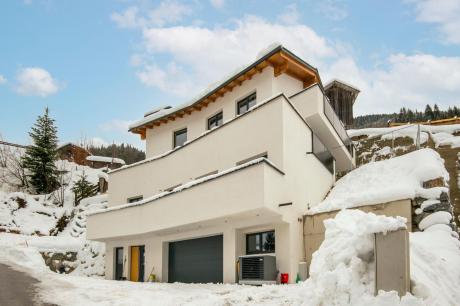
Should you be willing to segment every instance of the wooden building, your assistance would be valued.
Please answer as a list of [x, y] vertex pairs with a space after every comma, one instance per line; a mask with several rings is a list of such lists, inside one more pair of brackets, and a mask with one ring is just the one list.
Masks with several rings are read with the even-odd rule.
[[119, 168], [125, 165], [125, 161], [119, 158], [115, 158], [102, 156], [96, 156], [92, 155], [86, 157], [87, 165], [91, 167], [92, 168], [98, 169], [102, 168], [115, 169]]
[[360, 91], [356, 88], [346, 83], [336, 79], [335, 79], [330, 82], [324, 86], [325, 93], [329, 100], [337, 115], [344, 124], [346, 128], [351, 128], [353, 124], [353, 106], [356, 99]]
[[60, 146], [57, 150], [59, 159], [64, 160], [69, 160], [67, 161], [73, 162], [79, 165], [88, 165], [86, 158], [92, 154], [86, 149], [73, 143], [67, 143], [65, 144]]

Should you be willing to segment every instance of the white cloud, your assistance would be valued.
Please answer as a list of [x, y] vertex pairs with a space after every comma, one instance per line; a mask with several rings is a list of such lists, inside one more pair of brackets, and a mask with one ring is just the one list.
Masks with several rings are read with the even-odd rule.
[[128, 128], [130, 124], [134, 122], [135, 121], [114, 119], [108, 122], [101, 124], [100, 127], [103, 131], [108, 132], [128, 132]]
[[8, 81], [7, 80], [4, 76], [0, 74], [0, 85], [4, 84]]
[[16, 92], [22, 95], [31, 96], [38, 96], [45, 97], [54, 94], [60, 89], [56, 81], [49, 72], [42, 68], [36, 67], [28, 67], [20, 70], [17, 76], [17, 81]]
[[225, 4], [225, 0], [210, 0], [211, 5], [216, 8], [222, 8]]
[[407, 2], [415, 4], [416, 16], [417, 21], [428, 23], [432, 23], [438, 25], [439, 31], [443, 34], [443, 38], [447, 43], [460, 44], [460, 1], [456, 0], [410, 0]]
[[423, 110], [425, 105], [437, 103], [442, 108], [459, 104], [460, 88], [460, 57], [439, 57], [428, 54], [416, 54], [412, 55], [400, 54], [394, 54], [389, 56], [379, 68], [372, 69], [367, 71], [359, 68], [354, 60], [350, 58], [339, 59], [329, 66], [326, 74], [328, 78], [337, 77], [355, 85], [362, 90], [355, 106], [355, 113], [359, 114], [370, 113], [396, 112], [403, 106], [415, 109]]
[[[192, 9], [187, 5], [174, 1], [163, 1], [155, 9], [141, 9], [137, 6], [131, 6], [121, 13], [112, 13], [111, 18], [120, 28], [143, 28], [153, 26], [163, 26], [176, 23], [180, 21], [186, 16], [192, 14]], [[145, 15], [141, 13], [145, 11]]]
[[247, 16], [236, 22], [233, 28], [214, 27], [210, 28], [193, 26], [155, 27], [143, 30], [145, 52], [151, 55], [168, 54], [172, 59], [165, 65], [153, 64], [148, 64], [137, 74], [142, 82], [148, 85], [157, 87], [164, 91], [189, 97], [208, 84], [214, 82], [242, 65], [254, 60], [261, 49], [265, 48], [274, 42], [278, 41], [310, 62], [315, 65], [336, 54], [335, 47], [331, 45], [324, 39], [307, 26], [298, 24], [285, 25], [270, 22], [254, 16]]
[[320, 2], [319, 1], [317, 9], [320, 14], [324, 17], [332, 20], [339, 21], [344, 19], [348, 16], [348, 12], [345, 7], [342, 0], [325, 0]]
[[97, 146], [95, 147], [104, 146], [108, 146], [109, 144], [110, 143], [102, 138], [98, 137], [93, 137], [88, 140], [88, 144], [91, 146]]
[[282, 14], [278, 16], [278, 20], [282, 23], [287, 24], [298, 24], [300, 19], [300, 14], [295, 3], [288, 5], [285, 10]]

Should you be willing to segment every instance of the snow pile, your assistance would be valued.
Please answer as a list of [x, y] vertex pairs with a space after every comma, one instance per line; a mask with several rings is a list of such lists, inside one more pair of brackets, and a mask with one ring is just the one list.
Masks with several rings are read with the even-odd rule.
[[436, 187], [427, 189], [423, 188], [423, 182], [442, 177], [446, 182], [449, 176], [444, 166], [443, 161], [439, 154], [431, 149], [422, 149], [401, 156], [386, 160], [366, 164], [352, 171], [337, 181], [334, 187], [324, 201], [311, 208], [309, 212], [311, 214], [341, 209], [388, 202], [403, 199], [413, 199], [419, 196], [428, 199], [438, 198], [442, 191], [447, 191], [446, 187]]
[[374, 266], [374, 233], [383, 233], [406, 228], [406, 219], [401, 217], [394, 218], [367, 213], [357, 210], [343, 210], [337, 214], [335, 218], [323, 221], [326, 229], [325, 239], [318, 250], [314, 253], [310, 270], [310, 278], [304, 283], [305, 291], [309, 293], [305, 301], [311, 301], [313, 305], [396, 305], [400, 303], [406, 305], [422, 305], [421, 301], [408, 294], [400, 301], [396, 292], [385, 293], [381, 292], [378, 296], [374, 297], [374, 277], [375, 273]]
[[455, 136], [449, 133], [443, 132], [438, 133], [432, 134], [432, 137], [436, 145], [436, 147], [443, 146], [449, 146], [452, 148], [459, 148], [460, 146], [460, 136]]
[[450, 227], [443, 225], [435, 225], [423, 232], [410, 233], [410, 237], [411, 255], [410, 253], [411, 267], [412, 293], [416, 296], [423, 298], [427, 305], [458, 305], [460, 298], [460, 243], [457, 239], [452, 237], [452, 232]]

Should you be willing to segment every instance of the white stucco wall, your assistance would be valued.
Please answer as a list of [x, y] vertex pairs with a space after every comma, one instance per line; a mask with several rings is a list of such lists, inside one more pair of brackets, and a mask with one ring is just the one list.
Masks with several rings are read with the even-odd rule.
[[236, 102], [256, 91], [256, 100], [261, 101], [271, 97], [273, 93], [273, 67], [267, 67], [259, 74], [254, 75], [252, 79], [244, 82], [239, 86], [235, 87], [231, 92], [227, 92], [223, 97], [218, 98], [215, 102], [210, 104], [205, 108], [200, 111], [196, 111], [191, 114], [159, 126], [152, 129], [147, 129], [146, 140], [146, 156], [147, 158], [161, 154], [173, 148], [173, 132], [187, 127], [187, 139], [190, 140], [196, 138], [207, 130], [207, 119], [218, 112], [223, 111], [223, 121], [226, 122], [236, 116]]

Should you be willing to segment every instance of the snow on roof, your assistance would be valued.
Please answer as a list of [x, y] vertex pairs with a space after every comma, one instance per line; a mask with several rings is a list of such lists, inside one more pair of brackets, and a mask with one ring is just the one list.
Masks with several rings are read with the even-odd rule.
[[356, 87], [348, 83], [336, 78], [333, 79], [326, 83], [326, 85], [324, 87], [325, 89], [332, 85], [335, 82], [340, 83], [357, 91], [360, 92], [360, 90]]
[[135, 122], [129, 125], [129, 130], [139, 127], [145, 124], [168, 115], [174, 113], [179, 110], [184, 109], [196, 103], [228, 82], [229, 82], [235, 78], [240, 74], [243, 73], [255, 65], [273, 52], [280, 50], [287, 52], [312, 69], [316, 70], [316, 69], [293, 54], [288, 50], [284, 48], [281, 44], [275, 43], [260, 52], [259, 53], [255, 61], [251, 62], [250, 64], [244, 65], [236, 69], [231, 73], [226, 76], [218, 82], [213, 83], [207, 88], [195, 97], [188, 101], [184, 103], [177, 106], [162, 110], [161, 112], [152, 113], [146, 116], [142, 119]]
[[85, 160], [98, 162], [113, 163], [125, 165], [125, 161], [119, 158], [115, 158], [102, 156], [97, 156], [92, 155], [85, 158], [87, 159]]
[[418, 196], [426, 198], [435, 198], [439, 196], [442, 191], [447, 191], [446, 187], [436, 187], [428, 189], [423, 188], [423, 182], [436, 178], [443, 177], [447, 182], [449, 175], [444, 166], [443, 160], [437, 152], [431, 149], [422, 149], [392, 159], [375, 162], [364, 165], [350, 172], [339, 180], [337, 182], [325, 200], [310, 209], [309, 214], [324, 212], [342, 209], [389, 202], [404, 199], [412, 199]]
[[168, 109], [172, 108], [172, 106], [166, 105], [162, 105], [157, 107], [153, 109], [152, 109], [144, 114], [144, 117], [146, 117], [150, 115], [155, 114], [159, 112], [162, 112]]

